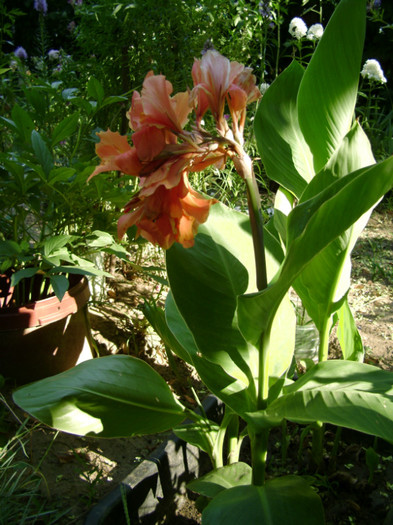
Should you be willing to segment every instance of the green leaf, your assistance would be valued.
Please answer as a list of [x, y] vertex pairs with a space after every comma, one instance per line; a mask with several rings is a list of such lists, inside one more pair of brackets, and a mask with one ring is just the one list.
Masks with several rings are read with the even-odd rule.
[[314, 166], [316, 173], [323, 167], [336, 150], [351, 127], [356, 102], [365, 32], [366, 10], [366, 0], [342, 0], [336, 8], [312, 57], [301, 82], [298, 95], [298, 110], [300, 127], [314, 157]]
[[47, 178], [54, 164], [52, 155], [47, 146], [45, 142], [42, 138], [38, 131], [33, 130], [31, 134], [31, 140], [33, 149], [36, 156], [43, 169], [44, 172]]
[[[57, 266], [51, 270], [50, 270], [49, 274], [60, 273], [64, 273], [85, 275], [104, 276], [110, 278], [114, 277], [110, 273], [103, 270], [97, 269], [93, 262], [88, 261], [84, 261], [83, 259], [77, 258], [82, 262], [81, 266], [76, 264], [72, 266], [64, 265]], [[75, 259], [75, 256], [72, 258]]]
[[348, 304], [348, 300], [346, 299], [338, 312], [339, 322], [337, 328], [337, 334], [343, 354], [344, 359], [354, 361], [362, 362], [364, 358], [364, 351], [363, 344], [350, 308]]
[[245, 485], [251, 485], [252, 477], [252, 469], [247, 463], [239, 462], [234, 464], [225, 466], [211, 471], [205, 475], [187, 484], [187, 488], [204, 496], [212, 498], [222, 491], [233, 487]]
[[239, 297], [238, 315], [239, 325], [245, 338], [252, 344], [258, 344], [261, 337], [271, 323], [279, 304], [298, 275], [312, 260], [315, 256], [330, 244], [333, 240], [344, 232], [376, 203], [393, 185], [393, 159], [392, 157], [379, 164], [359, 170], [335, 181], [314, 197], [298, 205], [288, 216], [288, 226], [287, 253], [279, 271], [267, 289], [259, 293], [246, 295]]
[[[294, 283], [294, 287], [302, 302], [321, 334], [327, 334], [331, 326], [331, 318], [340, 307], [350, 287], [351, 262], [350, 258], [352, 250], [357, 240], [367, 223], [372, 210], [372, 208], [365, 212], [353, 225], [330, 243], [326, 248], [319, 252], [301, 273]], [[369, 141], [360, 125], [356, 123], [347, 135], [336, 152], [331, 158], [324, 169], [311, 182], [303, 194], [299, 202], [303, 202], [322, 191], [335, 181], [358, 169], [375, 164]], [[355, 337], [355, 332], [350, 331]]]
[[22, 279], [29, 278], [33, 276], [39, 271], [39, 267], [28, 267], [30, 268], [25, 268], [18, 271], [12, 274], [11, 279], [11, 286], [16, 286]]
[[78, 112], [74, 114], [69, 116], [64, 119], [59, 123], [57, 125], [52, 133], [51, 142], [52, 147], [62, 141], [70, 138], [70, 137], [76, 130], [78, 126], [79, 118]]
[[101, 84], [96, 78], [92, 77], [90, 77], [90, 78], [87, 85], [87, 90], [90, 97], [98, 101], [99, 105], [103, 101], [105, 93], [103, 88]]
[[213, 205], [208, 222], [200, 228], [193, 248], [185, 249], [177, 243], [166, 254], [168, 277], [174, 301], [179, 311], [190, 331], [202, 356], [221, 367], [231, 376], [242, 384], [244, 388], [254, 389], [252, 371], [257, 365], [257, 350], [248, 345], [242, 337], [237, 327], [236, 310], [236, 297], [248, 289], [255, 289], [254, 255], [247, 217], [239, 213], [231, 211], [220, 204]]
[[351, 361], [333, 360], [318, 363], [291, 385], [284, 388], [284, 394], [271, 403], [266, 411], [268, 416], [285, 418], [291, 421], [306, 423], [318, 420], [322, 422], [345, 427], [379, 437], [391, 442], [393, 434], [393, 386], [392, 373], [367, 364]]
[[61, 182], [68, 182], [70, 178], [74, 175], [76, 171], [74, 168], [64, 167], [57, 167], [50, 170], [49, 179], [48, 181], [49, 185], [54, 186], [56, 183]]
[[110, 233], [98, 230], [96, 230], [91, 233], [87, 239], [87, 240], [89, 247], [100, 248], [110, 246], [115, 243], [113, 237]]
[[212, 456], [213, 450], [220, 428], [217, 424], [211, 421], [201, 419], [201, 421], [186, 423], [181, 426], [174, 427], [173, 431], [179, 438], [197, 447], [207, 453], [211, 458]]
[[50, 275], [50, 281], [54, 292], [59, 301], [61, 301], [69, 287], [69, 282], [66, 276], [62, 275]]
[[86, 361], [67, 371], [20, 388], [14, 392], [13, 397], [16, 403], [35, 418], [52, 427], [74, 434], [102, 437], [122, 437], [160, 432], [173, 428], [186, 417], [183, 409], [162, 377], [143, 361], [129, 356], [115, 355]]
[[51, 237], [47, 239], [43, 242], [43, 251], [45, 256], [49, 256], [53, 254], [71, 242], [77, 239], [78, 237], [73, 235], [69, 235], [63, 234], [65, 235], [58, 235]]
[[66, 101], [72, 100], [72, 99], [76, 98], [79, 91], [77, 88], [67, 88], [62, 91], [62, 98]]
[[[245, 341], [238, 328], [236, 301], [239, 294], [256, 288], [254, 255], [248, 217], [217, 203], [212, 209], [208, 221], [201, 226], [193, 248], [187, 250], [176, 244], [167, 253], [167, 271], [173, 297], [176, 304], [178, 318], [174, 326], [169, 322], [170, 329], [189, 353], [198, 372], [210, 390], [232, 407], [237, 413], [250, 409], [256, 403], [254, 378], [258, 375], [259, 350]], [[279, 328], [271, 338], [271, 345], [281, 357], [271, 362], [271, 373], [275, 376], [281, 375], [291, 363], [294, 341], [294, 315], [286, 299], [275, 322]], [[266, 231], [266, 251], [269, 275], [273, 276], [282, 256], [282, 250], [277, 240]], [[191, 341], [191, 351], [186, 345], [186, 340]], [[171, 314], [177, 318], [173, 309]]]
[[108, 96], [102, 101], [101, 108], [106, 106], [109, 105], [120, 102], [127, 102], [128, 100], [128, 98], [123, 96]]
[[17, 242], [9, 240], [3, 240], [5, 241], [0, 241], [0, 256], [9, 256], [9, 257], [18, 255], [22, 252], [22, 248], [21, 247]]
[[166, 346], [171, 350], [179, 357], [188, 363], [192, 365], [192, 360], [188, 352], [179, 342], [169, 328], [165, 317], [165, 313], [163, 309], [159, 308], [156, 304], [145, 301], [143, 305], [143, 313], [156, 332], [160, 337]]
[[310, 150], [299, 128], [297, 100], [298, 89], [303, 75], [303, 68], [294, 60], [291, 65], [274, 81], [262, 98], [255, 117], [254, 130], [260, 155], [269, 178], [275, 181], [299, 198], [308, 183], [314, 175], [313, 160]]
[[221, 492], [212, 500], [202, 513], [202, 521], [204, 525], [228, 525], [251, 524], [276, 525], [280, 524], [293, 525], [322, 525], [324, 521], [324, 515], [321, 500], [317, 494], [302, 478], [294, 476], [287, 476], [270, 480], [262, 487], [250, 485], [246, 486], [237, 486]]
[[16, 103], [11, 112], [11, 116], [21, 139], [25, 144], [30, 144], [30, 139], [32, 130], [34, 130], [35, 125], [28, 112], [19, 106]]

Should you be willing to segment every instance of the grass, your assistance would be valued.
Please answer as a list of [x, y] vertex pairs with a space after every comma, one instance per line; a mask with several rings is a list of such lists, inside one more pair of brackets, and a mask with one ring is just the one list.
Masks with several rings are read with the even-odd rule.
[[44, 523], [50, 525], [58, 522], [64, 516], [64, 512], [60, 512], [56, 505], [48, 500], [43, 494], [48, 494], [48, 487], [45, 479], [40, 470], [42, 462], [49, 451], [51, 444], [36, 466], [32, 464], [27, 450], [31, 434], [38, 425], [31, 426], [29, 418], [22, 421], [13, 411], [1, 393], [0, 398], [1, 405], [0, 422], [2, 441], [0, 445], [0, 525], [25, 524]]

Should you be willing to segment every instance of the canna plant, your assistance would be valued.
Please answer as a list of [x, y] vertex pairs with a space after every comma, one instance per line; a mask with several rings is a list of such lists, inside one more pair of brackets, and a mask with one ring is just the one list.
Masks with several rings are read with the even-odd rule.
[[[376, 164], [367, 138], [354, 115], [365, 30], [366, 1], [341, 0], [326, 28], [306, 71], [295, 61], [271, 85], [260, 102], [255, 119], [255, 132], [259, 152], [268, 176], [279, 184], [273, 218], [264, 226], [251, 161], [242, 147], [246, 105], [260, 97], [250, 70], [210, 50], [193, 65], [194, 90], [171, 97], [171, 84], [162, 76], [147, 75], [141, 94], [134, 94], [129, 116], [133, 146], [123, 137], [109, 131], [101, 133], [97, 153], [102, 159], [92, 176], [115, 169], [140, 178], [140, 190], [132, 198], [118, 224], [120, 236], [132, 225], [138, 234], [165, 247], [169, 289], [164, 312], [148, 303], [144, 312], [171, 351], [194, 366], [203, 382], [224, 404], [225, 412], [220, 425], [188, 409], [175, 397], [163, 379], [143, 361], [129, 356], [111, 356], [86, 362], [64, 373], [18, 389], [14, 394], [15, 402], [44, 423], [67, 432], [103, 437], [130, 436], [173, 429], [180, 436], [210, 454], [213, 470], [189, 486], [210, 499], [202, 514], [202, 524], [268, 523], [319, 524], [325, 521], [320, 497], [300, 475], [268, 479], [265, 466], [270, 429], [289, 421], [321, 428], [324, 423], [351, 428], [390, 441], [393, 434], [393, 374], [363, 363], [363, 348], [346, 298], [350, 284], [350, 253], [373, 208], [393, 185], [393, 158]], [[250, 214], [240, 213], [197, 194], [190, 186], [187, 174], [213, 164], [221, 166], [230, 157], [245, 183]], [[319, 361], [296, 380], [289, 373], [294, 356], [296, 316], [288, 293], [293, 287], [320, 333]], [[328, 337], [333, 324], [338, 323], [344, 359], [328, 360]], [[251, 447], [251, 465], [238, 461], [241, 442], [247, 434]], [[217, 129], [213, 135], [202, 128], [202, 117], [210, 109]], [[195, 126], [186, 126], [190, 100], [196, 114]], [[227, 104], [230, 120], [223, 115]]]

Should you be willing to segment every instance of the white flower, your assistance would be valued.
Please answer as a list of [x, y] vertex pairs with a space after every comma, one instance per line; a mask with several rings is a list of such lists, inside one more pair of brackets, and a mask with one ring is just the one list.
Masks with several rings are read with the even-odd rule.
[[362, 77], [370, 80], [374, 80], [381, 83], [386, 83], [387, 79], [385, 78], [384, 73], [381, 67], [379, 62], [375, 59], [368, 59], [363, 66], [361, 73]]
[[269, 87], [271, 85], [268, 83], [261, 83], [261, 84], [259, 88], [260, 91], [263, 96]]
[[296, 17], [291, 20], [291, 21], [289, 25], [289, 32], [292, 36], [298, 40], [299, 40], [305, 36], [306, 36], [307, 32], [307, 26], [303, 20], [300, 18]]
[[51, 61], [54, 60], [58, 60], [60, 55], [60, 54], [59, 50], [53, 49], [52, 49], [48, 51], [48, 56]]
[[312, 41], [317, 40], [318, 40], [322, 37], [324, 30], [323, 26], [321, 24], [317, 23], [318, 24], [314, 24], [308, 29], [307, 34], [307, 39]]

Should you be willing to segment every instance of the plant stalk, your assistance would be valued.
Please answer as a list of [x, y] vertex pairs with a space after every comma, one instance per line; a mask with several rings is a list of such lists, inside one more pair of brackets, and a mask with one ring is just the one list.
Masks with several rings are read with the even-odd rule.
[[267, 274], [265, 253], [264, 246], [263, 219], [261, 211], [259, 191], [255, 177], [251, 159], [243, 150], [241, 155], [233, 160], [237, 171], [245, 181], [247, 190], [247, 196], [251, 229], [252, 233], [256, 267], [256, 273], [257, 289], [260, 291], [267, 287]]
[[252, 458], [252, 485], [263, 486], [265, 483], [265, 479], [266, 465], [268, 442], [269, 430], [265, 430], [254, 434], [250, 431], [251, 452]]

